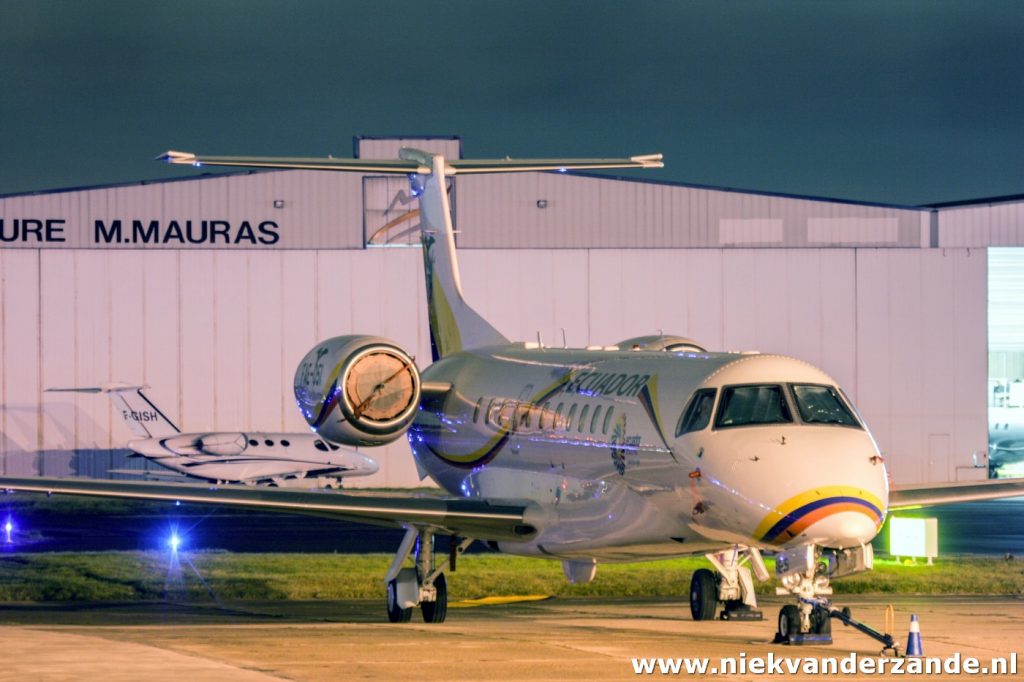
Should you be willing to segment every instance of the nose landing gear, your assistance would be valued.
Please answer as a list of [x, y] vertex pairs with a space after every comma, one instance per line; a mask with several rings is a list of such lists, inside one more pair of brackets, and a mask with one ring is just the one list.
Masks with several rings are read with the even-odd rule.
[[[832, 594], [830, 579], [872, 569], [873, 553], [871, 545], [862, 545], [858, 548], [841, 550], [827, 550], [810, 544], [780, 552], [776, 558], [776, 573], [782, 585], [775, 591], [780, 595], [795, 595], [799, 603], [784, 606], [779, 614], [775, 643], [792, 644], [832, 644], [831, 618], [843, 613], [832, 608], [830, 602], [823, 597]], [[842, 619], [847, 624], [848, 614], [847, 610]]]

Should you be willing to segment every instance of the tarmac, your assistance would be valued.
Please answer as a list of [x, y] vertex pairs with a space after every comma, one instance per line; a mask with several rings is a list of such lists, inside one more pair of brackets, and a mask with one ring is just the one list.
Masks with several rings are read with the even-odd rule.
[[[445, 624], [427, 625], [417, 617], [409, 624], [387, 624], [382, 601], [248, 602], [235, 604], [125, 603], [0, 604], [1, 680], [61, 680], [231, 682], [283, 680], [617, 680], [636, 679], [633, 657], [708, 657], [715, 666], [723, 656], [750, 661], [758, 657], [848, 658], [851, 652], [877, 658], [882, 645], [833, 620], [833, 645], [785, 646], [771, 643], [782, 598], [763, 599], [764, 622], [692, 622], [686, 600], [620, 599], [591, 598], [475, 605], [452, 603]], [[838, 606], [850, 606], [855, 617], [882, 631], [886, 604], [895, 605], [894, 637], [905, 644], [911, 613], [919, 615], [925, 656], [975, 657], [986, 667], [992, 658], [1017, 656], [1017, 674], [1003, 679], [1024, 677], [1024, 597], [893, 597], [837, 598]], [[751, 671], [745, 674], [721, 675], [721, 679], [755, 679]], [[871, 679], [906, 679], [908, 675], [871, 675]], [[822, 679], [822, 675], [795, 674], [790, 679]], [[713, 677], [683, 673], [667, 677]], [[953, 679], [947, 673], [927, 679]]]

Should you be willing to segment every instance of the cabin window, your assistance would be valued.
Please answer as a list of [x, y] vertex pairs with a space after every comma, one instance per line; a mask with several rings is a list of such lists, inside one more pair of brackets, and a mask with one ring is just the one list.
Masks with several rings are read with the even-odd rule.
[[552, 425], [552, 429], [557, 430], [563, 428], [563, 417], [564, 403], [559, 403], [555, 411]]
[[497, 421], [497, 416], [494, 411], [495, 403], [495, 399], [491, 399], [488, 403], [487, 409], [485, 415], [485, 421], [490, 424], [494, 425]]
[[602, 429], [602, 434], [607, 436], [607, 434], [614, 410], [614, 407], [609, 407], [606, 412], [603, 422]]
[[319, 440], [314, 440], [314, 447], [319, 450], [325, 452], [329, 452], [327, 445], [325, 445], [323, 441]]
[[284, 447], [289, 447], [290, 445], [290, 441], [286, 440], [281, 440], [281, 445]]
[[482, 396], [477, 402], [474, 409], [473, 416], [473, 422], [476, 423], [478, 422], [484, 398]]
[[802, 421], [809, 424], [829, 424], [854, 427], [861, 427], [858, 422], [848, 409], [834, 387], [824, 385], [802, 384], [794, 384], [790, 386]]
[[269, 447], [273, 447], [274, 445], [274, 441], [269, 439], [265, 439], [264, 444]]
[[530, 425], [530, 405], [526, 403], [518, 403], [516, 410], [516, 428], [522, 428], [529, 429]]
[[751, 425], [789, 423], [793, 421], [792, 414], [780, 385], [745, 385], [724, 388], [717, 412], [715, 427], [722, 428]]
[[531, 423], [536, 422], [536, 429], [542, 429], [542, 419], [543, 411], [539, 406], [530, 404], [527, 419], [527, 428], [531, 428]]
[[567, 431], [572, 430], [573, 424], [578, 407], [578, 404], [573, 404], [570, 408], [566, 418], [565, 428]]
[[688, 433], [705, 429], [710, 422], [715, 397], [716, 389], [703, 389], [695, 392], [687, 407], [681, 416], [676, 432], [676, 437]]
[[259, 444], [257, 440], [253, 439], [249, 439], [248, 443], [249, 443], [250, 446], [256, 446]]
[[505, 400], [501, 405], [498, 417], [498, 425], [503, 428], [515, 428], [515, 411], [516, 405], [515, 401], [509, 400]]
[[600, 405], [595, 406], [590, 426], [590, 431], [592, 434], [596, 432], [597, 425], [599, 421], [602, 410], [602, 406]]
[[582, 433], [584, 429], [588, 415], [590, 404], [584, 405], [581, 411], [580, 416], [578, 428], [578, 432]]
[[546, 402], [542, 408], [541, 417], [541, 421], [539, 425], [541, 429], [547, 428], [551, 428], [552, 424], [552, 417], [550, 407], [550, 402]]

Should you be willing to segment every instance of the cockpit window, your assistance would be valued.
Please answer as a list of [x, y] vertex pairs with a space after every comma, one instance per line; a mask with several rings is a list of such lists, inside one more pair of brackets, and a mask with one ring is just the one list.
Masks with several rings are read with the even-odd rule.
[[833, 386], [805, 384], [794, 384], [792, 387], [794, 398], [802, 420], [809, 424], [834, 424], [859, 428], [859, 424], [839, 396], [837, 391]]
[[681, 417], [677, 427], [676, 437], [690, 432], [702, 430], [707, 427], [711, 419], [716, 389], [703, 389], [695, 393]]
[[790, 423], [794, 420], [780, 385], [747, 385], [727, 387], [723, 390], [715, 424], [715, 428], [723, 428], [748, 425]]

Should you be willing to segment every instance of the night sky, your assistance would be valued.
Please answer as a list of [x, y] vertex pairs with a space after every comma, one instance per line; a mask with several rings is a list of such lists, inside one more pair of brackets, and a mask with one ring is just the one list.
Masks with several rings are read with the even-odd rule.
[[848, 2], [566, 2], [555, 0], [516, 2], [186, 2], [5, 0], [0, 5], [0, 194], [188, 175], [191, 170], [160, 165], [151, 159], [168, 148], [211, 154], [349, 156], [354, 135], [459, 135], [466, 157], [525, 156], [604, 156], [664, 152], [666, 169], [642, 174], [651, 179], [891, 203], [915, 204], [1024, 193], [1024, 2], [858, 1]]

